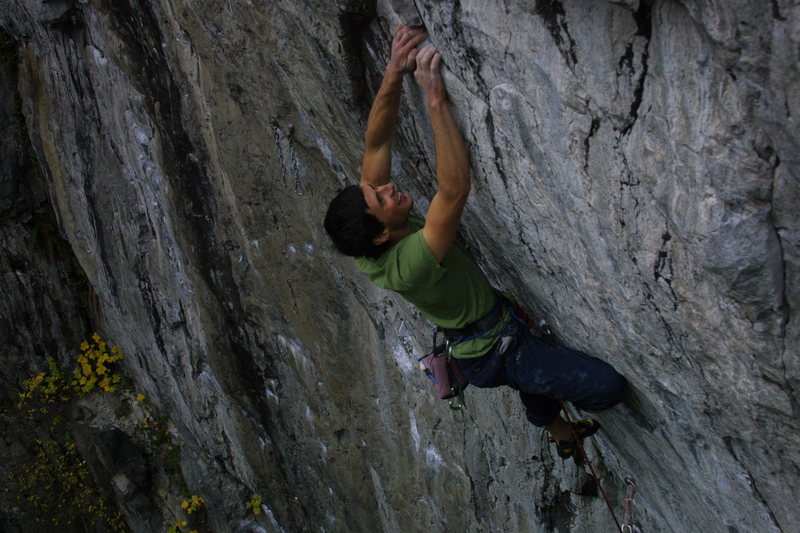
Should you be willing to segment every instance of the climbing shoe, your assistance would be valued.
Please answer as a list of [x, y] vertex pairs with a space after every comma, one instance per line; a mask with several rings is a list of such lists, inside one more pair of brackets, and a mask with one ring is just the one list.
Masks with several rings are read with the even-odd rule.
[[[556, 449], [560, 458], [564, 459], [573, 458], [576, 463], [582, 462], [582, 458], [578, 448], [578, 444], [574, 437], [567, 440], [561, 440], [556, 443]], [[584, 419], [571, 422], [575, 434], [580, 441], [596, 433], [600, 426], [596, 420], [592, 419]], [[556, 442], [551, 436], [550, 441]]]

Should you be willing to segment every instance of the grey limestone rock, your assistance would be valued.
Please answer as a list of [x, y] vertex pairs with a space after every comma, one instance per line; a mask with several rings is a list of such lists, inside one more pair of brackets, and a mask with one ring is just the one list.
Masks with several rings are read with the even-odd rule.
[[[31, 171], [5, 163], [29, 146], [43, 178], [42, 192], [25, 196], [47, 204], [64, 260], [23, 273], [3, 257], [3, 320], [6, 345], [22, 346], [22, 338], [46, 338], [48, 347], [71, 344], [90, 324], [123, 349], [131, 383], [166, 412], [185, 444], [180, 464], [190, 493], [204, 495], [212, 531], [540, 531], [614, 531], [615, 525], [585, 470], [559, 460], [541, 432], [527, 424], [517, 398], [508, 390], [469, 390], [467, 411], [454, 413], [434, 399], [412, 359], [427, 349], [429, 326], [402, 299], [373, 287], [327, 243], [320, 221], [335, 190], [357, 181], [366, 115], [387, 59], [392, 30], [400, 22], [423, 23], [442, 55], [452, 104], [470, 148], [474, 185], [464, 218], [462, 236], [494, 283], [516, 295], [549, 323], [561, 342], [611, 361], [631, 382], [627, 403], [597, 416], [604, 428], [587, 448], [619, 517], [630, 479], [637, 486], [633, 518], [642, 531], [790, 532], [798, 521], [798, 338], [800, 115], [800, 8], [792, 2], [510, 0], [505, 2], [185, 0], [5, 0], [0, 7], [0, 27], [17, 42], [19, 109], [27, 129], [10, 144], [5, 123], [0, 208], [5, 248], [22, 257], [29, 228], [12, 208]], [[398, 185], [415, 196], [422, 214], [435, 185], [433, 147], [421, 95], [410, 79], [405, 84], [392, 170]], [[131, 472], [110, 469], [103, 473], [124, 496]], [[254, 517], [243, 505], [254, 492], [263, 496], [264, 512]], [[3, 370], [1, 391], [10, 391], [24, 372]], [[26, 369], [42, 366], [17, 348], [9, 353]]]

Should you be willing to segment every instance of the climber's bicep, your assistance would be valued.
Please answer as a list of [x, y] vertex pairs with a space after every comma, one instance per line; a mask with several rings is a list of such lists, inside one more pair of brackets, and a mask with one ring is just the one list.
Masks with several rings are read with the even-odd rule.
[[443, 260], [455, 239], [463, 210], [469, 191], [454, 194], [448, 194], [440, 190], [435, 195], [432, 200], [426, 216], [425, 225], [422, 230], [423, 236], [434, 255], [439, 262]]
[[389, 182], [390, 178], [391, 156], [391, 145], [387, 144], [372, 148], [368, 147], [365, 151], [362, 162], [361, 177], [361, 185], [367, 185], [379, 186]]

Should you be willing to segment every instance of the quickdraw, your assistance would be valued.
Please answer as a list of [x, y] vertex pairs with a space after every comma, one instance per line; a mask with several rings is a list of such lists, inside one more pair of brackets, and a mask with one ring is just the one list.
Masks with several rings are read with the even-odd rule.
[[623, 523], [621, 527], [621, 533], [640, 533], [640, 530], [636, 526], [632, 525], [633, 517], [632, 506], [633, 508], [633, 499], [637, 490], [632, 478], [626, 478], [626, 483], [630, 486], [629, 495], [624, 501], [623, 506], [624, 513], [623, 516]]

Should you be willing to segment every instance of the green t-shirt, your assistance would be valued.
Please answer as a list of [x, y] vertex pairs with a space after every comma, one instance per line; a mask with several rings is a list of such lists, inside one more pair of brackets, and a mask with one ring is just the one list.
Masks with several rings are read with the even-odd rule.
[[[355, 265], [378, 286], [395, 291], [419, 309], [423, 315], [437, 325], [446, 328], [461, 328], [485, 315], [496, 303], [496, 294], [483, 273], [468, 253], [456, 243], [451, 247], [440, 265], [424, 238], [421, 229], [424, 224], [423, 220], [411, 216], [412, 232], [375, 260], [363, 256], [355, 259]], [[508, 313], [504, 310], [504, 318], [495, 328], [478, 338], [456, 344], [452, 350], [452, 356], [459, 358], [471, 358], [480, 356], [489, 351], [508, 320]]]

